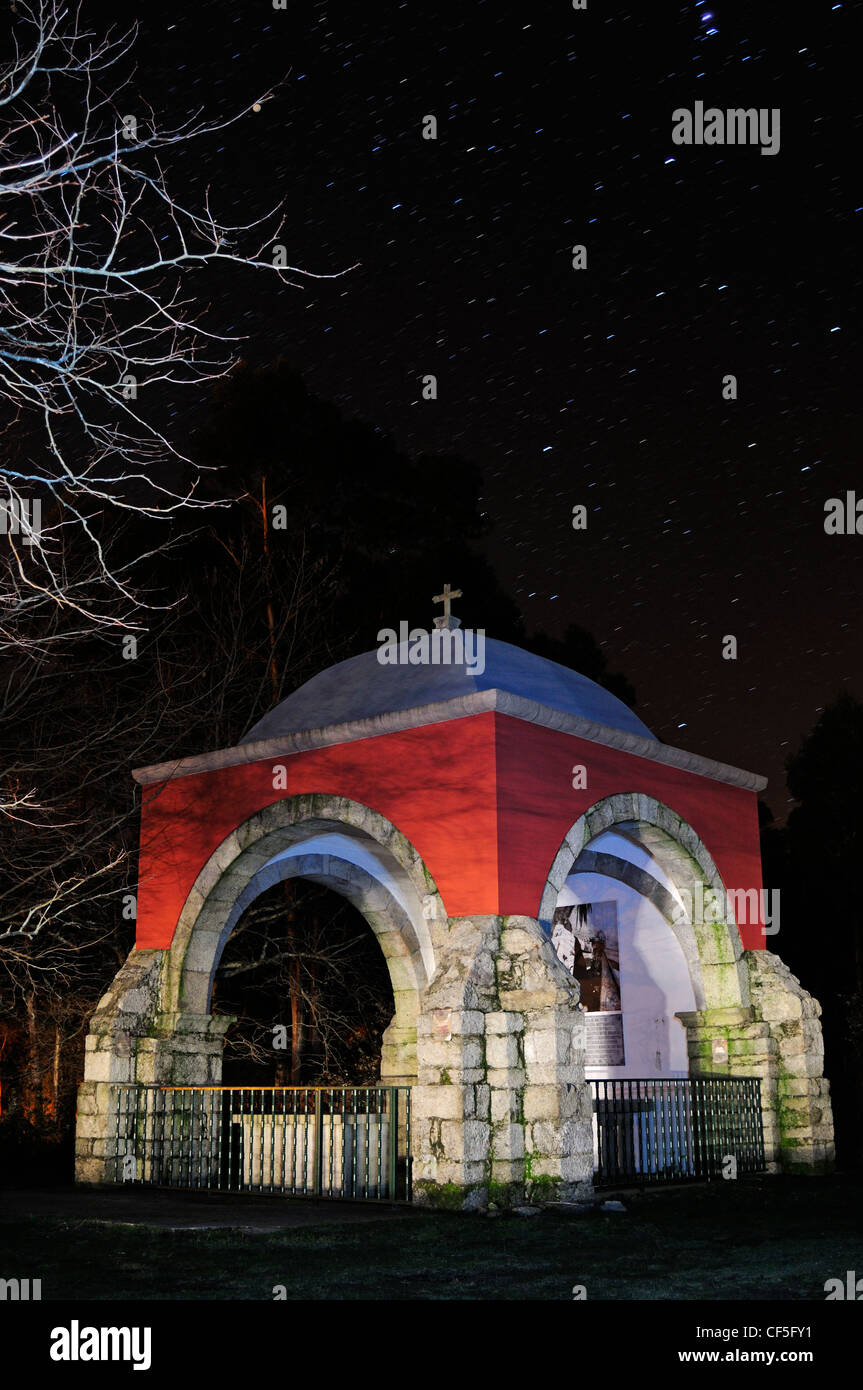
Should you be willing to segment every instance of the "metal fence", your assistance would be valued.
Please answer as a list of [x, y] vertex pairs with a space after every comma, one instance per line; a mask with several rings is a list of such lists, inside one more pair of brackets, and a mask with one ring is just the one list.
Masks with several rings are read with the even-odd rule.
[[651, 1183], [712, 1178], [765, 1171], [765, 1160], [759, 1078], [727, 1077], [705, 1077], [682, 1079], [623, 1079], [590, 1081], [593, 1094], [595, 1185], [612, 1186], [622, 1182]]
[[298, 1196], [409, 1201], [411, 1194], [410, 1165], [410, 1087], [268, 1087], [117, 1085], [112, 1087], [113, 1134], [109, 1142], [109, 1175], [113, 1180], [179, 1188], [274, 1193]]

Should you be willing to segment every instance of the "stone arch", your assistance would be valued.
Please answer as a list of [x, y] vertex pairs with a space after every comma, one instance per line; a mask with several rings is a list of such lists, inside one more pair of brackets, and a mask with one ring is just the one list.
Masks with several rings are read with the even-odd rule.
[[[548, 927], [559, 892], [570, 873], [584, 867], [620, 878], [652, 901], [675, 933], [688, 963], [696, 1001], [696, 1010], [676, 1014], [686, 1029], [690, 1076], [742, 1075], [760, 1078], [764, 1142], [768, 1169], [813, 1172], [833, 1165], [833, 1135], [828, 1083], [823, 1076], [823, 1046], [818, 1018], [820, 1008], [776, 956], [765, 950], [743, 950], [738, 927], [715, 862], [695, 831], [670, 806], [639, 792], [606, 797], [588, 809], [571, 827], [553, 860], [541, 898], [540, 919]], [[593, 840], [610, 829], [648, 851], [683, 898], [683, 906], [656, 878], [590, 848]], [[712, 890], [727, 909], [724, 920], [701, 922], [686, 907], [695, 903], [697, 886]]]
[[339, 893], [357, 908], [371, 927], [386, 958], [395, 1002], [395, 1015], [384, 1037], [384, 1071], [392, 1081], [412, 1079], [420, 998], [434, 974], [436, 958], [429, 924], [446, 914], [430, 874], [412, 844], [386, 818], [360, 803], [341, 797], [303, 795], [279, 799], [246, 819], [223, 840], [200, 871], [181, 912], [171, 946], [166, 950], [163, 968], [162, 1013], [201, 1017], [209, 1013], [213, 982], [221, 954], [243, 910], [268, 887], [290, 877], [307, 877]]
[[[738, 926], [734, 920], [698, 922], [685, 904], [697, 901], [697, 889], [709, 890], [724, 903], [725, 887], [710, 853], [690, 825], [664, 803], [641, 793], [616, 793], [595, 803], [573, 823], [554, 858], [542, 894], [538, 918], [549, 928], [559, 893], [569, 875], [590, 863], [593, 871], [621, 878], [649, 898], [665, 918], [677, 938], [687, 962], [697, 1008], [749, 1008], [749, 981]], [[634, 866], [618, 871], [610, 862], [600, 869], [598, 861], [612, 861], [615, 856], [598, 854], [589, 850], [590, 843], [609, 829], [624, 835], [654, 858], [683, 898], [683, 905], [654, 878]]]

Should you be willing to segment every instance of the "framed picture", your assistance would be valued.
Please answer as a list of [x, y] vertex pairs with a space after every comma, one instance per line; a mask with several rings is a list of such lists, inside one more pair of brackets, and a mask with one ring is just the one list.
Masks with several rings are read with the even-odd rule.
[[622, 1021], [621, 979], [617, 904], [611, 900], [590, 904], [571, 904], [555, 909], [552, 928], [552, 943], [559, 959], [580, 986], [582, 1007], [587, 1013], [587, 1066], [617, 1066], [625, 1063]]

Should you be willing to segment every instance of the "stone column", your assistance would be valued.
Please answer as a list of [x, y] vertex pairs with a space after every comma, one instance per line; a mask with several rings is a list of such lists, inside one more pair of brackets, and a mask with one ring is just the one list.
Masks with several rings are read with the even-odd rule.
[[419, 1068], [413, 1103], [414, 1191], [416, 1201], [468, 1209], [485, 1206], [489, 1200], [509, 1206], [529, 1200], [555, 1201], [592, 1191], [592, 1123], [583, 1066], [583, 1017], [577, 1009], [578, 989], [559, 963], [541, 926], [532, 918], [455, 919], [438, 930], [435, 946], [439, 969], [421, 1004], [417, 1043]]
[[524, 1048], [525, 1042], [525, 1020], [520, 1010], [493, 1010], [484, 1015], [486, 1072], [490, 1096], [491, 1145], [488, 1190], [490, 1198], [503, 1205], [524, 1199], [525, 1153], [524, 1099], [526, 1079]]
[[777, 1089], [777, 1120], [782, 1167], [785, 1171], [806, 1174], [830, 1172], [836, 1162], [829, 1083], [823, 1074], [824, 1056], [820, 1004], [801, 985], [778, 955], [764, 950], [746, 952], [755, 1017], [768, 1029], [776, 1049]]
[[381, 1084], [387, 1086], [413, 1086], [417, 1080], [417, 1026], [410, 1027], [399, 1024], [395, 1015], [382, 1036], [381, 1064], [380, 1071]]
[[158, 1009], [162, 966], [164, 953], [159, 950], [137, 951], [133, 950], [100, 1002], [90, 1021], [90, 1029], [85, 1042], [85, 1078], [78, 1089], [76, 1120], [76, 1181], [98, 1183], [114, 1181], [114, 1172], [117, 1083], [127, 1084], [136, 1081], [137, 1046], [141, 1033], [151, 1028]]
[[[769, 1172], [817, 1173], [831, 1170], [835, 1156], [829, 1084], [823, 1075], [823, 1045], [820, 1022], [820, 1005], [806, 992], [777, 955], [764, 950], [745, 951], [742, 964], [747, 974], [751, 1007], [705, 1009], [676, 1015], [687, 1027], [690, 1075], [747, 1075], [761, 1077], [765, 1154]], [[728, 1049], [728, 1063], [713, 1062], [713, 1039], [724, 1039]]]
[[437, 968], [434, 980], [421, 997], [417, 1033], [418, 1082], [412, 1096], [413, 1193], [417, 1203], [465, 1209], [485, 1206], [488, 1199], [488, 1172], [490, 1149], [490, 1101], [486, 1071], [484, 1014], [494, 1003], [494, 955], [499, 935], [499, 920], [494, 917], [434, 920], [432, 926]]
[[217, 1084], [221, 1079], [224, 1034], [232, 1021], [231, 1017], [159, 1012], [164, 952], [157, 950], [133, 951], [94, 1012], [85, 1045], [85, 1077], [78, 1090], [76, 1133], [76, 1182], [101, 1183], [116, 1181], [118, 1086], [138, 1083]]
[[[778, 1172], [780, 1167], [780, 1143], [777, 1108], [778, 1057], [776, 1044], [767, 1025], [757, 1019], [753, 1007], [732, 1006], [680, 1012], [675, 1015], [686, 1026], [690, 1077], [739, 1075], [759, 1078], [761, 1082], [761, 1104], [766, 1166], [769, 1172]], [[713, 1045], [716, 1040], [722, 1042], [727, 1049], [728, 1062], [714, 1061]]]
[[497, 1018], [521, 1020], [514, 1037], [519, 1038], [523, 1063], [521, 1109], [524, 1149], [523, 1190], [528, 1201], [545, 1203], [586, 1197], [593, 1193], [593, 1139], [591, 1093], [585, 1079], [585, 1019], [578, 1006], [579, 988], [561, 965], [545, 932], [536, 920], [524, 917], [505, 918], [497, 964], [501, 1014], [488, 1015], [488, 1028], [497, 1026]]
[[[380, 1082], [381, 1086], [404, 1087], [415, 1087], [417, 1080], [417, 1026], [404, 1026], [398, 1022], [398, 1014], [396, 1014], [382, 1036]], [[406, 1154], [407, 1144], [407, 1104], [403, 1093], [398, 1097], [398, 1130], [397, 1141], [399, 1154]]]

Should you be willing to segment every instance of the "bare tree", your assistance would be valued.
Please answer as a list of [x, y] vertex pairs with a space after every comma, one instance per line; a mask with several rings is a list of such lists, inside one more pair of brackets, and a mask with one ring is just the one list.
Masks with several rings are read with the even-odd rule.
[[130, 768], [197, 751], [203, 744], [233, 745], [273, 701], [273, 642], [279, 658], [276, 698], [329, 659], [327, 594], [333, 575], [308, 551], [302, 531], [290, 534], [264, 564], [259, 543], [259, 507], [240, 504], [228, 542], [201, 530], [170, 556], [160, 552], [147, 576], [156, 596], [184, 565], [197, 577], [185, 605], [157, 615], [136, 660], [123, 660], [117, 644], [97, 629], [68, 648], [54, 647], [51, 637], [63, 614], [55, 607], [44, 610], [38, 645], [0, 665], [0, 797], [6, 803], [0, 838], [0, 1054], [6, 1053], [0, 1067], [0, 1119], [10, 1103], [36, 1125], [69, 1125], [75, 1081], [80, 1078], [86, 1020], [134, 942], [139, 806]]
[[[158, 543], [145, 529], [134, 552], [111, 556], [106, 538], [114, 521], [127, 512], [155, 522], [200, 507], [218, 506], [218, 498], [198, 496], [200, 472], [138, 398], [198, 386], [230, 370], [235, 340], [206, 329], [191, 278], [200, 269], [250, 270], [292, 285], [347, 273], [317, 274], [286, 264], [281, 207], [243, 225], [226, 225], [214, 211], [208, 189], [199, 207], [189, 206], [168, 184], [163, 161], [188, 142], [202, 139], [260, 110], [275, 93], [266, 91], [224, 122], [191, 117], [177, 128], [161, 129], [154, 113], [121, 75], [137, 32], [97, 37], [59, 0], [35, 0], [12, 7], [13, 59], [0, 67], [0, 421], [5, 460], [0, 468], [0, 521], [9, 541], [0, 584], [0, 644], [26, 645], [28, 619], [48, 604], [59, 605], [77, 631], [140, 622], [143, 608], [133, 580], [137, 561]], [[71, 528], [84, 533], [91, 564], [73, 580], [66, 571], [64, 535]]]
[[[382, 952], [371, 931], [354, 908], [331, 891], [312, 883], [288, 880], [263, 893], [246, 910], [235, 927], [216, 973], [213, 1011], [237, 1016], [225, 1036], [225, 1061], [250, 1064], [278, 1084], [300, 1084], [312, 1080], [332, 1084], [374, 1082], [379, 1073], [381, 1035], [393, 1016], [394, 1004], [391, 984]], [[279, 1042], [274, 1041], [279, 1028], [284, 1030]]]

